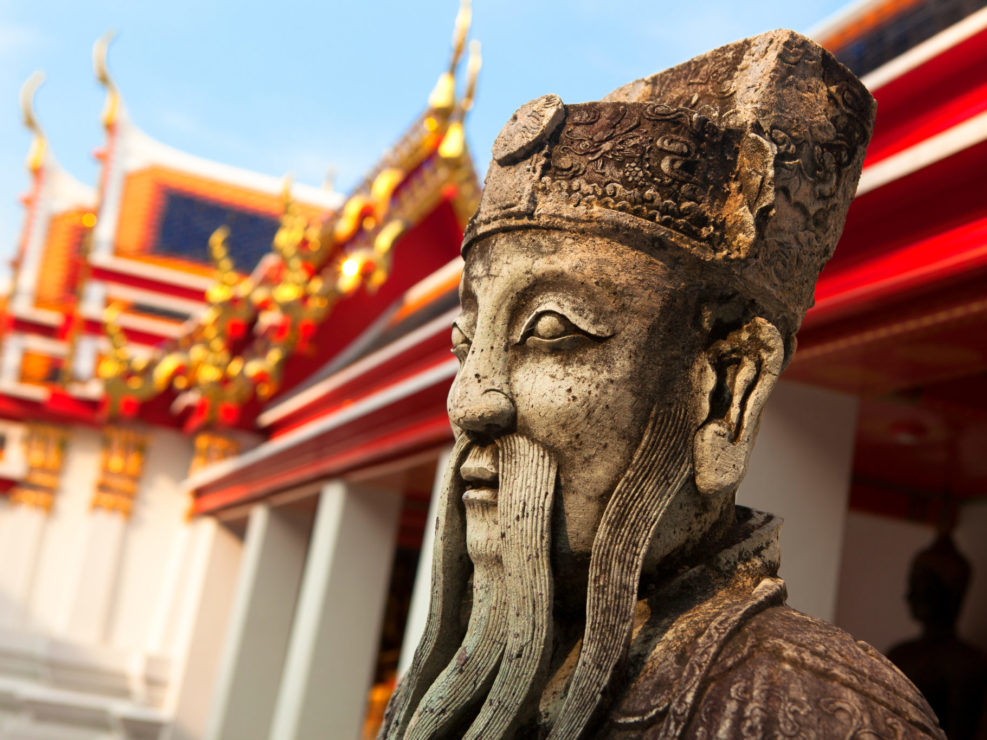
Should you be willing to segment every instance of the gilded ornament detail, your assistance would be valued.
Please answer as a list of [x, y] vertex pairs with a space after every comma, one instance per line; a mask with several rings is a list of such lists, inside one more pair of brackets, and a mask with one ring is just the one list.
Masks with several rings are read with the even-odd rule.
[[[126, 335], [117, 322], [121, 308], [111, 305], [103, 316], [112, 350], [100, 362], [96, 373], [103, 380], [110, 416], [135, 416], [141, 404], [169, 391], [183, 397], [193, 406], [193, 427], [236, 424], [242, 406], [252, 398], [269, 399], [280, 387], [285, 362], [295, 353], [307, 351], [337, 301], [361, 289], [376, 290], [391, 274], [393, 248], [407, 230], [444, 199], [449, 199], [463, 223], [476, 206], [479, 192], [463, 137], [462, 122], [472, 103], [480, 61], [479, 45], [471, 43], [465, 95], [456, 99], [455, 75], [465, 47], [470, 15], [469, 3], [464, 1], [457, 21], [450, 64], [432, 95], [429, 108], [338, 211], [320, 223], [309, 220], [294, 201], [286, 184], [280, 226], [273, 240], [271, 266], [257, 277], [239, 274], [230, 256], [230, 230], [221, 227], [210, 237], [209, 246], [214, 268], [214, 282], [206, 291], [208, 309], [196, 327], [149, 357], [136, 357], [128, 350]], [[105, 44], [94, 52], [101, 81], [105, 76]], [[104, 83], [115, 94], [111, 81]]]
[[46, 424], [28, 424], [23, 441], [28, 470], [23, 481], [14, 488], [10, 495], [10, 502], [38, 508], [47, 513], [51, 511], [58, 486], [68, 437], [68, 430], [57, 426]]

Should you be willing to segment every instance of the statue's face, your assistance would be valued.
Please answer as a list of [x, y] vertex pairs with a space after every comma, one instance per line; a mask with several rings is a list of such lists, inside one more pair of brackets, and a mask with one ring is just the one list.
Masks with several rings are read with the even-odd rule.
[[541, 230], [497, 234], [473, 246], [467, 258], [461, 289], [462, 314], [454, 324], [452, 342], [461, 366], [449, 396], [448, 411], [457, 434], [468, 434], [475, 447], [460, 469], [467, 489], [465, 500], [495, 502], [497, 494], [496, 437], [517, 432], [546, 447], [556, 458], [559, 470], [552, 549], [557, 553], [588, 554], [609, 495], [627, 469], [657, 400], [664, 394], [681, 392], [694, 356], [694, 333], [684, 315], [688, 301], [672, 287], [668, 268], [652, 256], [608, 239]]

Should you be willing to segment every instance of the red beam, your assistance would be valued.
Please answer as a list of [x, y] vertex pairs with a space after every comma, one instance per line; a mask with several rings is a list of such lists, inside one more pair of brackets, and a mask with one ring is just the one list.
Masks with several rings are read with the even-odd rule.
[[344, 406], [358, 401], [384, 388], [447, 360], [449, 356], [449, 345], [448, 330], [444, 329], [402, 352], [369, 368], [365, 372], [334, 388], [272, 424], [272, 438], [276, 438], [298, 427]]
[[18, 398], [7, 394], [0, 394], [0, 418], [23, 422], [32, 421], [49, 422], [59, 424], [83, 424], [89, 426], [99, 426], [101, 422], [98, 416], [98, 404], [93, 401], [79, 399], [69, 396], [63, 392], [49, 394], [49, 398], [44, 401], [38, 401], [31, 399]]
[[987, 166], [987, 142], [983, 142], [858, 197], [851, 206], [844, 232], [834, 255], [820, 275], [816, 289], [816, 305], [807, 314], [802, 327], [807, 328], [842, 319], [870, 309], [882, 301], [942, 285], [984, 265], [984, 229], [987, 222], [987, 201], [984, 197], [983, 171]]
[[846, 314], [863, 305], [874, 304], [889, 298], [898, 298], [919, 288], [946, 281], [987, 267], [987, 216], [953, 229], [948, 229], [903, 248], [879, 255], [820, 282], [816, 291], [816, 305], [805, 323], [809, 326]]
[[451, 441], [453, 435], [443, 408], [440, 415], [428, 418], [388, 434], [374, 435], [362, 442], [326, 456], [316, 455], [297, 467], [277, 466], [276, 471], [250, 483], [239, 482], [239, 475], [230, 476], [230, 481], [196, 498], [193, 507], [193, 514], [214, 514], [225, 509], [255, 501], [270, 493], [317, 479], [335, 477], [369, 467], [411, 456]]
[[987, 109], [987, 32], [985, 28], [873, 91], [878, 104], [874, 133], [867, 152], [866, 167], [965, 121]]
[[152, 279], [99, 265], [93, 265], [91, 274], [91, 278], [111, 283], [136, 288], [159, 294], [172, 296], [199, 302], [205, 305], [206, 301], [204, 291], [200, 289]]

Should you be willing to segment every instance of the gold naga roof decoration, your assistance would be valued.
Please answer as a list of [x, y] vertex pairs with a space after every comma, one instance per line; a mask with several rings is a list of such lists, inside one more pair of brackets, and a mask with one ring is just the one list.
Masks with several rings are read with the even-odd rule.
[[34, 134], [26, 163], [30, 172], [37, 172], [43, 163], [47, 143], [45, 135], [38, 122], [34, 109], [34, 97], [38, 88], [43, 84], [45, 77], [44, 73], [36, 70], [23, 85], [20, 92], [20, 104], [22, 113], [23, 125]]
[[[46, 77], [41, 71], [35, 71], [23, 84], [20, 91], [20, 106], [23, 125], [33, 136], [25, 164], [32, 177], [32, 189], [21, 198], [28, 212], [16, 254], [11, 262], [11, 296], [20, 282], [28, 248], [39, 252], [40, 265], [33, 285], [24, 287], [34, 308], [60, 314], [54, 339], [65, 342], [66, 352], [59, 358], [47, 352], [24, 352], [20, 379], [29, 383], [65, 387], [71, 381], [77, 340], [82, 324], [78, 309], [82, 287], [88, 273], [87, 257], [96, 220], [94, 191], [76, 180], [60, 167], [50, 147], [35, 110], [35, 97]], [[58, 380], [51, 382], [53, 370]]]
[[253, 398], [269, 399], [280, 386], [284, 364], [293, 353], [303, 351], [318, 327], [338, 301], [362, 287], [372, 291], [385, 282], [391, 270], [392, 248], [404, 232], [433, 209], [441, 198], [449, 198], [463, 224], [476, 206], [479, 190], [463, 136], [463, 121], [472, 104], [480, 61], [479, 43], [472, 42], [464, 95], [455, 97], [455, 80], [469, 28], [471, 6], [464, 0], [457, 17], [451, 61], [430, 96], [428, 108], [355, 190], [342, 207], [321, 223], [310, 222], [292, 200], [286, 183], [281, 224], [272, 242], [273, 261], [250, 277], [238, 273], [229, 254], [229, 229], [216, 229], [208, 243], [216, 277], [206, 292], [207, 309], [201, 320], [182, 336], [147, 357], [134, 357], [117, 322], [120, 308], [110, 304], [103, 317], [112, 350], [100, 360], [97, 371], [105, 386], [106, 409], [111, 416], [135, 416], [141, 404], [171, 389], [193, 405], [193, 427], [236, 424], [242, 406]]
[[109, 74], [106, 60], [108, 48], [116, 33], [112, 30], [103, 35], [93, 46], [93, 67], [96, 78], [106, 90], [107, 94], [101, 118], [104, 127], [110, 129], [116, 122], [120, 106], [120, 93], [115, 83]]

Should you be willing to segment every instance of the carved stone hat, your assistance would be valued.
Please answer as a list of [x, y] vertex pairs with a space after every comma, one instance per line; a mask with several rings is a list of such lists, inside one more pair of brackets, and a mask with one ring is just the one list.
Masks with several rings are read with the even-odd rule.
[[728, 281], [762, 306], [785, 329], [795, 331], [812, 300], [815, 279], [835, 248], [857, 184], [874, 117], [875, 102], [861, 82], [820, 45], [791, 31], [774, 31], [724, 46], [665, 71], [626, 85], [598, 102], [567, 105], [556, 95], [547, 95], [522, 105], [497, 137], [479, 208], [465, 231], [463, 254], [478, 240], [496, 233], [523, 228], [544, 228], [601, 234], [673, 257], [697, 258], [713, 278]]

